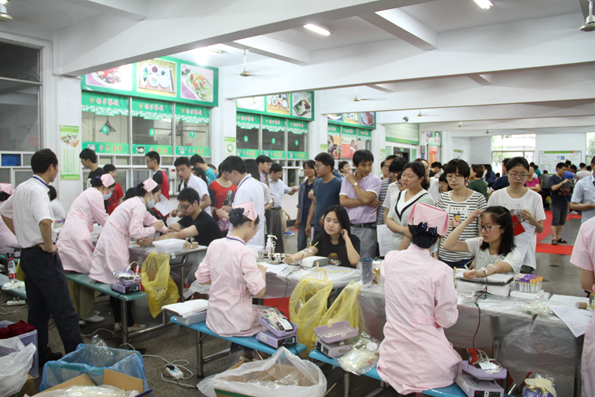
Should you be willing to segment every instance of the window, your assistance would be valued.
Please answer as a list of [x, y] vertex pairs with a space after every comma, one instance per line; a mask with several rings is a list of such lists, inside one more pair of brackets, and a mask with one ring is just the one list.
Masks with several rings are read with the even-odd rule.
[[524, 135], [500, 135], [492, 137], [492, 166], [495, 173], [501, 172], [502, 162], [504, 158], [523, 157], [530, 163], [534, 161], [534, 155], [536, 147], [536, 134], [526, 134]]
[[586, 135], [587, 142], [586, 159], [585, 163], [590, 166], [591, 161], [595, 155], [595, 132], [588, 132]]

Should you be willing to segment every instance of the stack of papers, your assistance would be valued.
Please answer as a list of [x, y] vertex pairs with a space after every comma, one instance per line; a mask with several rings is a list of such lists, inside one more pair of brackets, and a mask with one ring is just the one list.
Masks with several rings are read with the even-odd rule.
[[454, 275], [455, 279], [459, 279], [467, 281], [472, 282], [483, 284], [487, 283], [490, 284], [498, 284], [502, 285], [506, 284], [510, 282], [514, 279], [514, 275], [510, 274], [494, 274], [487, 277], [488, 278], [482, 277], [478, 277], [472, 280], [465, 280], [463, 273], [469, 270], [457, 269], [457, 271]]
[[162, 307], [162, 309], [168, 310], [173, 312], [184, 318], [188, 317], [194, 314], [201, 312], [206, 311], [208, 306], [208, 300], [202, 299], [196, 299], [181, 303], [177, 303], [168, 305]]

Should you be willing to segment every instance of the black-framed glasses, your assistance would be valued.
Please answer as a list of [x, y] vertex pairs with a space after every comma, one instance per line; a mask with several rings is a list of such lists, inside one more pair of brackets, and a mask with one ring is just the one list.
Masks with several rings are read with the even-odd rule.
[[186, 211], [190, 206], [190, 204], [186, 205], [178, 205], [178, 209], [180, 209]]
[[526, 173], [519, 174], [515, 172], [510, 172], [512, 173], [508, 173], [508, 176], [514, 179], [524, 179], [528, 178], [528, 174]]
[[502, 226], [498, 225], [484, 225], [480, 224], [481, 229], [485, 231], [487, 233], [491, 232], [492, 228], [499, 228]]

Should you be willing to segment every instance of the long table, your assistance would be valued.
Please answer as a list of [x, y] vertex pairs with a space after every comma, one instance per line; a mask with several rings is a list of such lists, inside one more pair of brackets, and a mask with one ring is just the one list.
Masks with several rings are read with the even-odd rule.
[[[527, 302], [511, 297], [505, 298], [489, 295], [487, 299], [478, 300], [479, 310], [474, 300], [460, 298], [458, 303], [459, 319], [453, 327], [445, 330], [447, 338], [457, 348], [471, 348], [480, 317], [481, 321], [474, 343], [476, 347], [485, 347], [494, 344], [497, 349], [497, 358], [500, 364], [507, 368], [514, 381], [520, 385], [529, 372], [538, 372], [571, 376], [575, 378], [575, 394], [580, 388], [580, 363], [584, 337], [577, 338], [559, 318], [554, 315], [549, 317], [531, 316], [518, 309], [515, 305]], [[380, 340], [384, 339], [383, 329], [386, 319], [384, 289], [384, 285], [375, 285], [369, 288], [361, 288], [358, 297], [360, 308], [360, 329]]]

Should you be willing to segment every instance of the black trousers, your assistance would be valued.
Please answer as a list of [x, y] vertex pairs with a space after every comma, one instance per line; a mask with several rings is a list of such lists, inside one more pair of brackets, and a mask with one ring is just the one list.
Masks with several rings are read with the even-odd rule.
[[27, 296], [28, 312], [28, 322], [37, 328], [38, 338], [39, 360], [44, 362], [52, 351], [48, 347], [48, 323], [51, 314], [53, 318], [60, 335], [66, 354], [74, 351], [79, 344], [83, 343], [80, 332], [78, 315], [75, 310], [70, 295], [62, 264], [58, 254], [50, 254], [42, 250], [38, 245], [31, 248], [23, 249], [21, 256], [21, 267], [25, 275], [25, 284]]
[[[122, 323], [122, 317], [121, 300], [110, 296], [110, 302], [112, 309], [114, 317], [115, 323]], [[126, 301], [127, 308], [126, 306], [127, 316], [127, 327], [133, 326], [135, 322], [132, 311], [133, 306], [132, 301]]]

